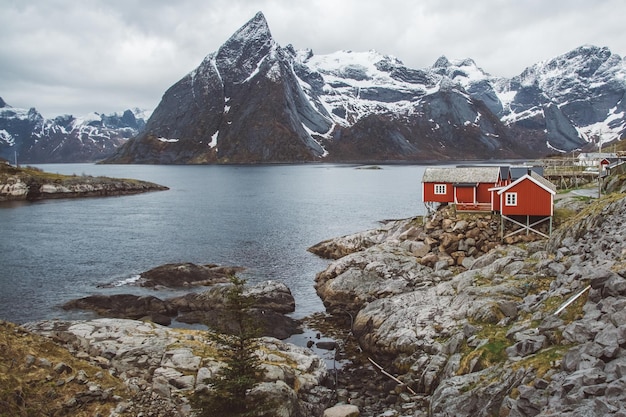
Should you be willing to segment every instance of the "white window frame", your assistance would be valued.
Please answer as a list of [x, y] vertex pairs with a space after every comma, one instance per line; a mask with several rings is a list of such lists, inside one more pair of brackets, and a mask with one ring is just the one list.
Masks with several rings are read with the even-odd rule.
[[517, 192], [509, 192], [505, 193], [505, 205], [508, 206], [517, 206], [518, 199], [517, 196]]
[[437, 195], [446, 195], [447, 193], [447, 185], [445, 184], [434, 184], [434, 194]]

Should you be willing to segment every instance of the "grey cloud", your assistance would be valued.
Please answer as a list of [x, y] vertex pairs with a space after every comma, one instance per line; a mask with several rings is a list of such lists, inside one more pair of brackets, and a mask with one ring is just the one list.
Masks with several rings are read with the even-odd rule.
[[195, 67], [259, 10], [264, 12], [275, 39], [282, 45], [292, 44], [297, 48], [309, 48], [319, 55], [343, 49], [362, 51], [372, 49], [395, 56], [410, 66], [420, 68], [431, 65], [441, 54], [453, 59], [471, 57], [486, 71], [495, 75], [512, 76], [520, 73], [525, 67], [568, 51], [583, 44], [607, 46], [615, 53], [621, 54], [626, 43], [622, 20], [626, 6], [621, 0], [597, 0], [593, 2], [577, 0], [485, 0], [470, 2], [463, 0], [422, 0], [418, 2], [365, 0], [312, 0], [305, 2], [282, 0], [263, 0], [252, 2], [245, 0], [85, 0], [78, 2], [67, 0], [31, 0], [27, 2], [0, 0], [2, 11], [0, 17], [0, 95], [10, 104], [20, 107], [35, 106], [48, 117], [64, 113], [82, 114], [92, 111], [120, 111], [129, 106], [154, 108], [167, 88]]

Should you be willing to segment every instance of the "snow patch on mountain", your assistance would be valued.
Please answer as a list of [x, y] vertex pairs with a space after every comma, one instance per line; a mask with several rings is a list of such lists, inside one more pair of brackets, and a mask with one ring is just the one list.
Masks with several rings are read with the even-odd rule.
[[313, 87], [303, 79], [299, 80], [302, 87], [309, 94], [315, 94], [328, 113], [332, 115], [334, 121], [344, 126], [350, 126], [369, 114], [405, 112], [434, 86], [434, 80], [425, 74], [423, 78], [407, 76], [401, 76], [409, 70], [395, 57], [381, 54], [373, 50], [366, 52], [340, 51], [325, 55], [314, 55], [309, 51], [300, 51], [295, 55], [298, 63], [307, 67], [311, 73], [319, 76], [324, 83], [320, 91], [314, 91]]
[[208, 145], [211, 148], [216, 148], [216, 147], [218, 143], [218, 139], [219, 131], [217, 131], [212, 135], [211, 140]]
[[626, 115], [624, 111], [617, 111], [617, 107], [613, 107], [609, 112], [608, 117], [604, 120], [584, 127], [580, 129], [582, 133], [586, 135], [589, 138], [602, 138], [600, 144], [616, 139], [619, 139], [621, 134], [626, 131]]
[[15, 140], [11, 134], [5, 130], [4, 129], [0, 129], [0, 142], [3, 142], [5, 145], [10, 146], [14, 146], [15, 142]]

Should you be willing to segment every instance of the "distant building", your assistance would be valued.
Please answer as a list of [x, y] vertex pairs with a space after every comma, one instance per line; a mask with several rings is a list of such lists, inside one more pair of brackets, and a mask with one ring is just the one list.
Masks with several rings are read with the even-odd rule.
[[579, 166], [590, 167], [595, 167], [600, 168], [604, 160], [606, 166], [609, 160], [618, 158], [617, 153], [580, 153], [577, 162], [574, 163]]

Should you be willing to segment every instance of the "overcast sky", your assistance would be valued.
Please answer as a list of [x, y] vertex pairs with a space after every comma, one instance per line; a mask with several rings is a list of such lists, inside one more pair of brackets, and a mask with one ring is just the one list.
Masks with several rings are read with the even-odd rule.
[[626, 52], [626, 1], [619, 0], [267, 0], [0, 0], [0, 96], [11, 106], [24, 108], [35, 107], [47, 118], [63, 114], [83, 115], [90, 112], [109, 113], [135, 107], [154, 110], [166, 89], [200, 64], [204, 57], [217, 49], [240, 27], [261, 10], [264, 14], [274, 38], [282, 47], [291, 44], [297, 49], [311, 48], [318, 55], [340, 50], [365, 51], [372, 49], [398, 58], [412, 68], [428, 68], [441, 54], [453, 59], [472, 58], [489, 74], [510, 77], [521, 73], [525, 67], [567, 52], [584, 44], [609, 47], [613, 53], [623, 56]]

